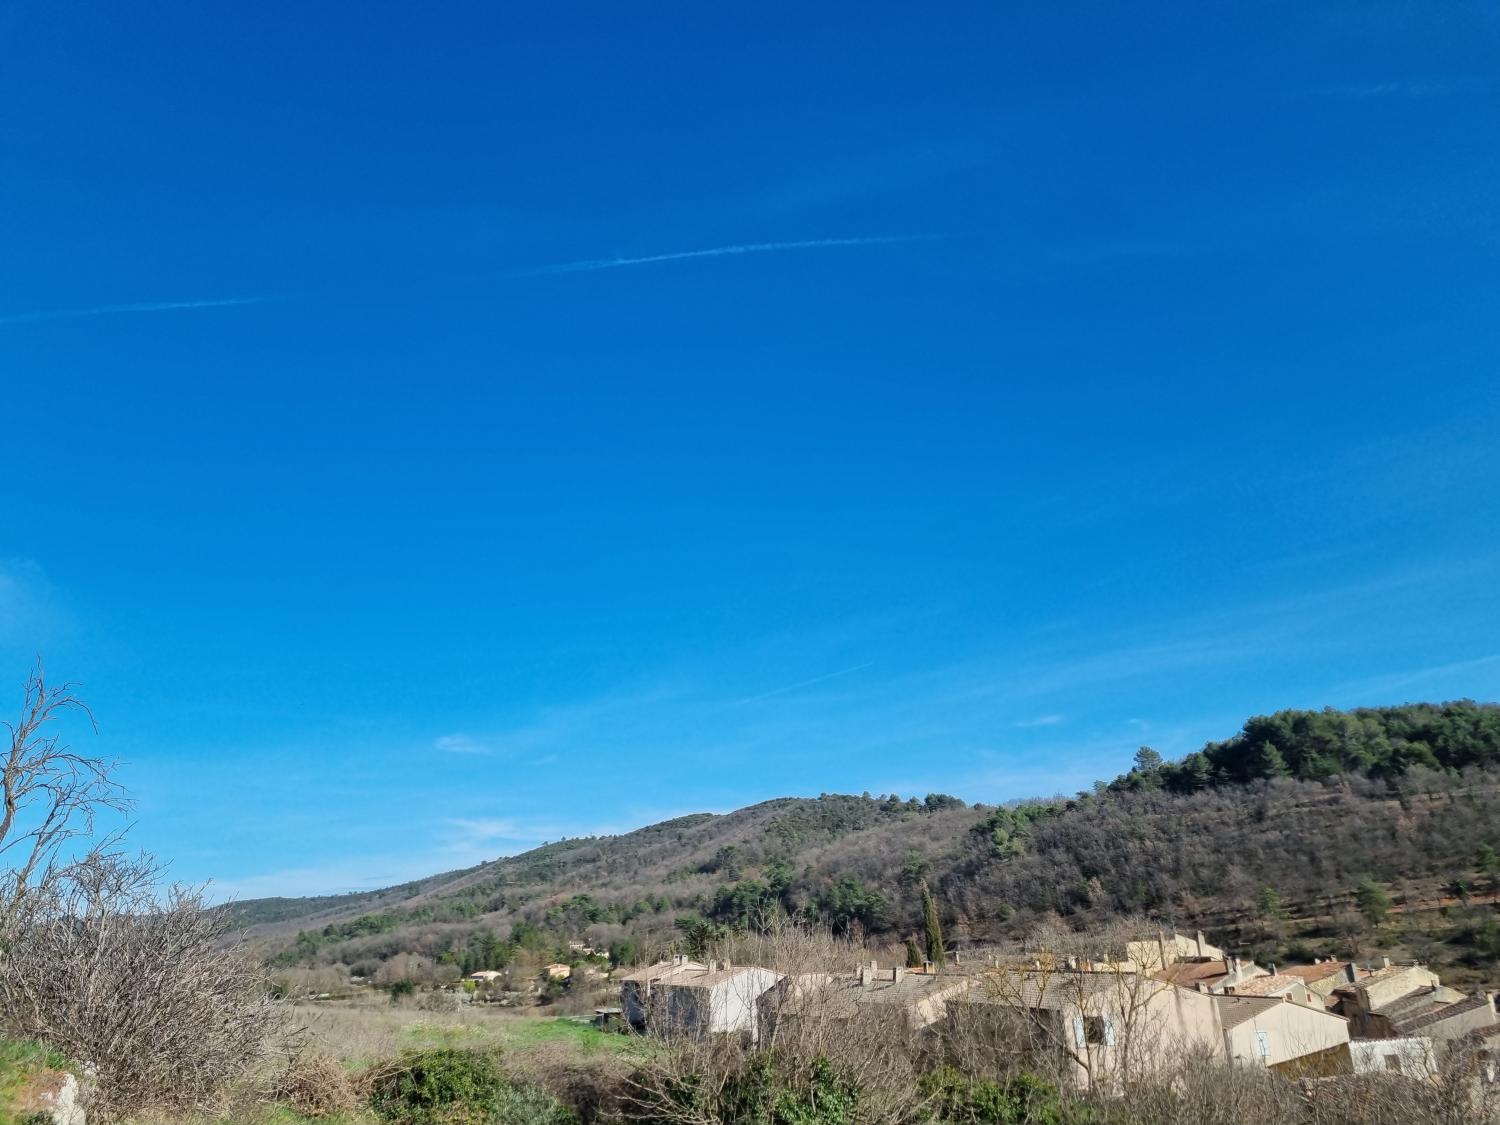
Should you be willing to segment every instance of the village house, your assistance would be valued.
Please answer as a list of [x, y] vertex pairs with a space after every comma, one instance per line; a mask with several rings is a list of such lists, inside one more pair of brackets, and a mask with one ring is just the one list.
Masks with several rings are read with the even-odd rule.
[[662, 963], [623, 978], [621, 992], [622, 1008], [629, 1023], [636, 1028], [677, 1035], [742, 1034], [754, 1040], [758, 1032], [757, 1000], [780, 980], [782, 975], [769, 969], [711, 961], [702, 965], [683, 959]]
[[1009, 1040], [1019, 1049], [1059, 1068], [1066, 1079], [1080, 1088], [1117, 1084], [1133, 1074], [1148, 1073], [1173, 1065], [1186, 1055], [1222, 1059], [1227, 1054], [1213, 994], [1180, 986], [1143, 973], [1067, 967], [1055, 969], [1000, 970], [986, 975], [949, 1013], [960, 1034], [983, 1035], [986, 1023], [992, 1025], [997, 1040]]
[[1489, 1030], [1497, 1021], [1494, 999], [1489, 995], [1481, 992], [1449, 1004], [1419, 1010], [1408, 1016], [1387, 1012], [1381, 1014], [1388, 1022], [1393, 1035], [1398, 1037], [1421, 1036], [1440, 1044], [1449, 1044], [1468, 1039], [1471, 1035]]
[[1349, 1045], [1353, 1070], [1355, 1074], [1391, 1073], [1415, 1080], [1430, 1080], [1438, 1075], [1438, 1065], [1431, 1040], [1423, 1037], [1369, 1040], [1352, 1039]]
[[1173, 932], [1169, 937], [1163, 930], [1155, 938], [1127, 942], [1125, 946], [1126, 959], [1119, 968], [1148, 973], [1158, 972], [1181, 961], [1224, 961], [1226, 952], [1206, 941], [1201, 930], [1190, 937]]
[[1254, 978], [1268, 976], [1268, 971], [1251, 961], [1225, 955], [1216, 957], [1194, 957], [1181, 959], [1154, 973], [1157, 980], [1206, 993], [1221, 994]]
[[500, 978], [504, 975], [501, 971], [491, 970], [480, 970], [469, 974], [465, 979], [479, 983], [486, 984], [491, 984]]
[[1331, 959], [1317, 959], [1310, 965], [1285, 966], [1280, 970], [1282, 974], [1295, 976], [1302, 980], [1310, 992], [1327, 1006], [1333, 1003], [1334, 989], [1357, 982], [1369, 973], [1359, 968], [1354, 962]]
[[1314, 996], [1300, 977], [1290, 974], [1272, 972], [1265, 975], [1252, 977], [1223, 987], [1223, 995], [1255, 997], [1286, 998], [1297, 1004], [1322, 1009], [1326, 1007], [1322, 999]]
[[1349, 1021], [1319, 1004], [1301, 1003], [1284, 993], [1276, 995], [1218, 995], [1214, 996], [1228, 1060], [1235, 1065], [1263, 1067], [1303, 1078], [1351, 1073]]
[[773, 1039], [777, 1033], [808, 1019], [849, 1021], [868, 1018], [909, 1033], [931, 1026], [946, 1015], [948, 1001], [967, 992], [973, 985], [971, 977], [909, 970], [899, 966], [882, 969], [873, 961], [851, 974], [808, 973], [784, 978], [760, 998], [758, 1016], [763, 1039]]
[[548, 980], [557, 981], [568, 980], [572, 974], [572, 970], [569, 965], [562, 963], [554, 963], [546, 965], [542, 968], [542, 973]]
[[1422, 965], [1392, 965], [1387, 961], [1378, 969], [1357, 981], [1334, 988], [1332, 995], [1334, 1009], [1351, 1020], [1352, 1038], [1377, 1039], [1400, 1037], [1399, 1025], [1443, 1009], [1464, 999], [1464, 994], [1442, 985], [1438, 976]]
[[622, 1012], [627, 1022], [636, 1029], [644, 1029], [656, 990], [663, 982], [683, 973], [704, 971], [706, 966], [680, 955], [668, 960], [660, 962], [632, 971], [620, 978]]

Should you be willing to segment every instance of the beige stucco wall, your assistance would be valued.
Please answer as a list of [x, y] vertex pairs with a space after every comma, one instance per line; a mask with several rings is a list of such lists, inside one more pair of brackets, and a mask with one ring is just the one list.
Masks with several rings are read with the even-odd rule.
[[[1237, 1065], [1272, 1066], [1326, 1050], [1349, 1042], [1349, 1025], [1342, 1018], [1291, 1002], [1281, 1002], [1270, 1007], [1225, 1032], [1226, 1045], [1232, 1062]], [[1267, 1055], [1260, 1055], [1257, 1031], [1265, 1033]]]
[[1133, 1072], [1150, 1072], [1178, 1063], [1189, 1053], [1221, 1059], [1225, 1052], [1213, 996], [1145, 978], [1124, 975], [1114, 987], [1060, 1013], [1060, 1034], [1068, 1035], [1076, 1017], [1107, 1015], [1114, 1023], [1113, 1044], [1087, 1044], [1081, 1049], [1071, 1040], [1075, 1052], [1085, 1050], [1091, 1064], [1086, 1068], [1075, 1060], [1069, 1068], [1074, 1082], [1083, 1089], [1094, 1083], [1119, 1081], [1127, 1067]]
[[1364, 998], [1361, 1007], [1367, 1011], [1377, 1009], [1403, 996], [1422, 988], [1439, 985], [1439, 976], [1424, 968], [1413, 966], [1384, 979], [1372, 982], [1365, 982], [1359, 992]]

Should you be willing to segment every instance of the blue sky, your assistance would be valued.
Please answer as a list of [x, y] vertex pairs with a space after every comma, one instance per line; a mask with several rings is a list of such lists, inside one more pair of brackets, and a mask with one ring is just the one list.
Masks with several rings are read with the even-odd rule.
[[1500, 696], [1500, 307], [1500, 16], [1483, 3], [1075, 4], [593, 5], [15, 4], [0, 12], [0, 414], [0, 663], [18, 689], [33, 655], [83, 685], [100, 725], [75, 741], [118, 759], [138, 803], [134, 839], [221, 894], [310, 893], [381, 885], [557, 839], [788, 794], [946, 791], [980, 801], [1073, 790], [1122, 769], [1142, 742], [1177, 755], [1276, 708]]

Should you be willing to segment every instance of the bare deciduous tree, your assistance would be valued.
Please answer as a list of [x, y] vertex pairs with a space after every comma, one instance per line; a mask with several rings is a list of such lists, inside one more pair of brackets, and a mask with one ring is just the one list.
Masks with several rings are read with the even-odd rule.
[[30, 885], [51, 879], [67, 862], [61, 853], [68, 842], [94, 836], [96, 814], [103, 810], [124, 810], [129, 804], [113, 775], [114, 762], [74, 751], [48, 728], [70, 712], [82, 713], [92, 723], [92, 715], [69, 683], [50, 687], [40, 661], [26, 683], [20, 716], [15, 723], [5, 723], [10, 743], [0, 770], [0, 864], [0, 921], [13, 912]]

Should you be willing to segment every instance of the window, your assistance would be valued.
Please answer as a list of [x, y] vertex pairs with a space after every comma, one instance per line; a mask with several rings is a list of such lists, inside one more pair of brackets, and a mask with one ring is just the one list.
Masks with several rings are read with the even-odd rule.
[[1387, 1071], [1400, 1072], [1401, 1068], [1400, 1056], [1396, 1054], [1387, 1054], [1383, 1056], [1384, 1067]]
[[1256, 1046], [1256, 1053], [1262, 1059], [1268, 1058], [1270, 1051], [1269, 1031], [1257, 1029], [1254, 1033]]

